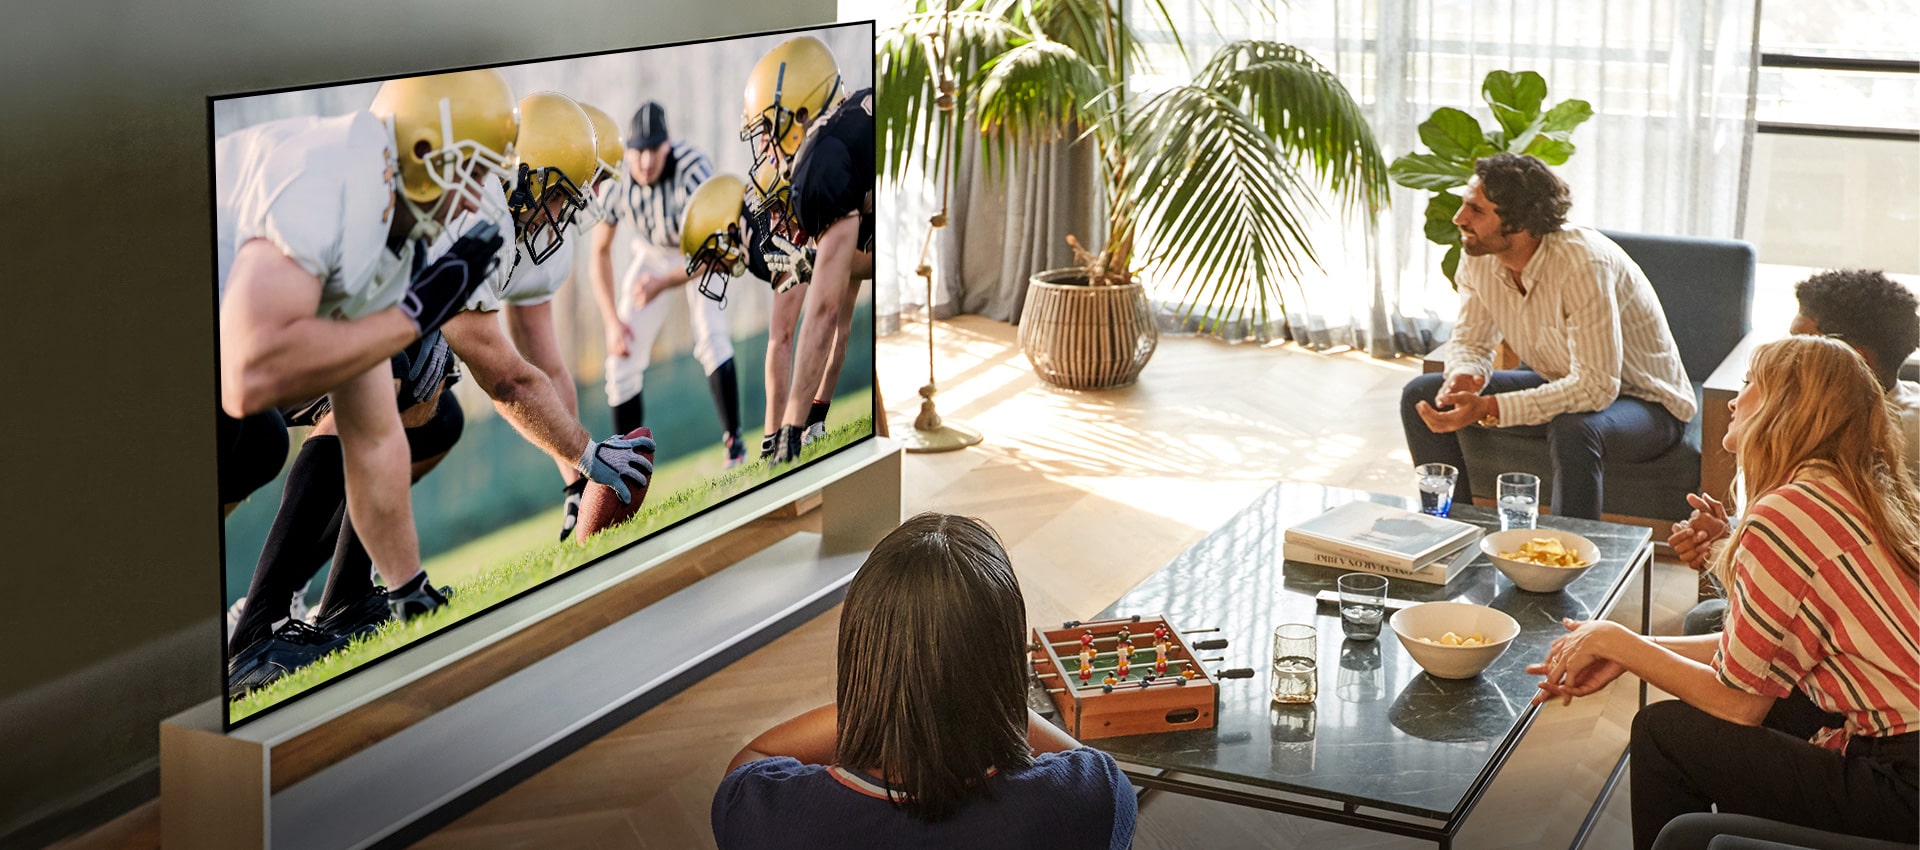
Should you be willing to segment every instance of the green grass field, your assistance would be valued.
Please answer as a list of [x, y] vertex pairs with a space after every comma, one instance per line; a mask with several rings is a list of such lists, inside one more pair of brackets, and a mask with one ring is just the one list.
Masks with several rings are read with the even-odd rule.
[[[561, 512], [557, 506], [424, 561], [434, 583], [452, 586], [454, 593], [448, 605], [430, 615], [401, 623], [392, 622], [280, 680], [229, 703], [229, 721], [236, 722], [342, 675], [568, 571], [591, 562], [726, 499], [773, 479], [777, 472], [767, 464], [751, 462], [727, 471], [722, 450], [695, 455], [656, 469], [656, 483], [690, 482], [667, 494], [656, 487], [634, 518], [584, 541], [556, 542]], [[873, 420], [865, 414], [836, 425], [802, 452], [802, 465], [873, 432]], [[871, 411], [870, 391], [862, 398], [851, 394], [836, 399], [836, 409]], [[758, 446], [750, 447], [750, 460]]]

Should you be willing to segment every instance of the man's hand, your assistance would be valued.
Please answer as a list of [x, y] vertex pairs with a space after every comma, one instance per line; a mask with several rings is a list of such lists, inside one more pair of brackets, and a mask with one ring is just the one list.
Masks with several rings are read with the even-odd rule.
[[1468, 393], [1477, 394], [1484, 390], [1487, 382], [1485, 377], [1470, 372], [1461, 372], [1448, 377], [1436, 395], [1435, 404], [1441, 406], [1446, 406], [1445, 398], [1450, 395], [1461, 393]]
[[458, 239], [446, 253], [414, 274], [405, 295], [398, 306], [414, 323], [422, 335], [432, 332], [462, 309], [475, 290], [483, 285], [494, 264], [504, 240], [492, 222], [480, 222]]
[[1723, 504], [1706, 494], [1690, 494], [1686, 497], [1694, 509], [1688, 519], [1674, 523], [1668, 541], [1678, 558], [1696, 570], [1704, 568], [1710, 556], [1712, 543], [1728, 534], [1729, 523]]
[[809, 282], [813, 271], [811, 250], [800, 248], [779, 233], [773, 233], [767, 238], [766, 264], [777, 280], [775, 292], [784, 292], [800, 284]]
[[628, 356], [634, 336], [633, 332], [627, 324], [615, 317], [607, 327], [606, 346], [609, 355], [617, 357], [624, 357]]
[[624, 505], [632, 502], [628, 480], [635, 486], [647, 486], [654, 466], [642, 453], [655, 451], [654, 441], [646, 436], [632, 439], [614, 438], [587, 444], [581, 458], [576, 463], [576, 468], [595, 482], [611, 487]]
[[1442, 394], [1437, 398], [1438, 408], [1424, 401], [1417, 403], [1416, 411], [1426, 425], [1433, 433], [1440, 434], [1456, 432], [1476, 423], [1486, 417], [1490, 403], [1486, 397], [1473, 392], [1462, 391]]
[[635, 308], [644, 307], [672, 285], [663, 277], [650, 272], [644, 272], [636, 279], [632, 294], [632, 298]]

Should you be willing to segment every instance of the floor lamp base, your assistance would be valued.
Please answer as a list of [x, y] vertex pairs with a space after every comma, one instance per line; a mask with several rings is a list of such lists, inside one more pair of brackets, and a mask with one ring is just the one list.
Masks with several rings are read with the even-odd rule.
[[953, 451], [977, 444], [982, 441], [982, 433], [964, 423], [945, 419], [941, 424], [932, 429], [909, 428], [900, 430], [893, 439], [901, 443], [905, 451], [912, 453], [932, 453]]

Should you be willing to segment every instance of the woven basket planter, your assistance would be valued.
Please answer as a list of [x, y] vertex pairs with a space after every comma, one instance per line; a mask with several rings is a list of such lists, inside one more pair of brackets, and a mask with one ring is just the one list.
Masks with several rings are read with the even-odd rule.
[[1087, 285], [1081, 269], [1056, 269], [1033, 274], [1020, 320], [1018, 341], [1037, 374], [1050, 383], [1070, 389], [1096, 389], [1123, 386], [1133, 383], [1156, 351], [1158, 335], [1143, 286], [1137, 283], [1115, 286]]

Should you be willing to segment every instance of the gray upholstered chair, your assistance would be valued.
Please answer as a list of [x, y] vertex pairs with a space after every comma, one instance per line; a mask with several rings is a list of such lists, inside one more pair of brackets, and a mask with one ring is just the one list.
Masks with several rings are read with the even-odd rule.
[[[1753, 245], [1737, 240], [1650, 235], [1604, 231], [1643, 269], [1660, 300], [1698, 400], [1701, 384], [1748, 333], [1757, 259]], [[1603, 516], [1657, 526], [1688, 517], [1687, 493], [1698, 489], [1700, 480], [1702, 414], [1696, 413], [1679, 444], [1658, 458], [1640, 463], [1608, 461], [1604, 473]], [[1551, 464], [1545, 436], [1525, 436], [1498, 430], [1470, 428], [1460, 432], [1463, 452], [1473, 473], [1474, 497], [1492, 504], [1497, 473], [1523, 471], [1551, 481]], [[1437, 352], [1428, 360], [1428, 371], [1436, 369], [1444, 352]], [[1550, 488], [1542, 486], [1543, 500]]]
[[1652, 850], [1920, 850], [1913, 844], [1851, 836], [1744, 815], [1713, 813], [1695, 813], [1677, 817], [1660, 831]]

